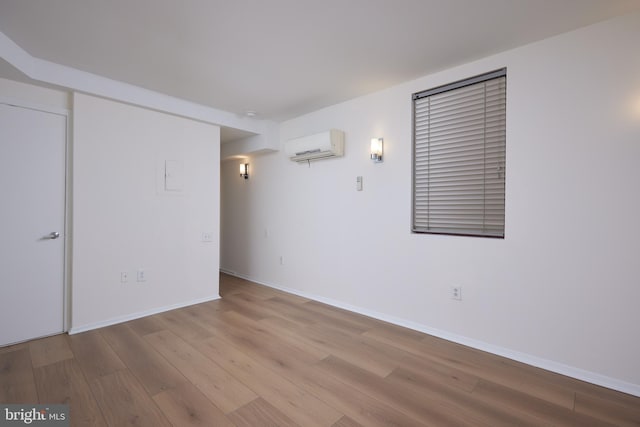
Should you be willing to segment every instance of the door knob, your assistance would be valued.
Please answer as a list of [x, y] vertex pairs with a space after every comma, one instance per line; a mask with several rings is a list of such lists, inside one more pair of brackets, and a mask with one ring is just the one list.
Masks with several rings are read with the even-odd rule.
[[58, 232], [51, 232], [49, 236], [47, 237], [52, 240], [56, 239], [60, 237], [60, 233]]

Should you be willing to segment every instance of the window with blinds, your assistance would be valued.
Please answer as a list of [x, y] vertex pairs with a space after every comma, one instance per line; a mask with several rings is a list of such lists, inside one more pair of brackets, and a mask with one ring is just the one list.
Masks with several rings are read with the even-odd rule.
[[413, 147], [413, 231], [417, 233], [432, 233], [495, 237], [504, 237], [505, 209], [506, 101], [506, 68], [418, 93], [413, 95], [414, 142]]

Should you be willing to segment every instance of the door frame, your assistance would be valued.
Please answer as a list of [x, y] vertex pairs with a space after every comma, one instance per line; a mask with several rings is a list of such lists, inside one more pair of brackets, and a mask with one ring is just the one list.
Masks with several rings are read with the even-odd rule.
[[63, 276], [62, 280], [63, 288], [63, 305], [62, 309], [63, 317], [63, 333], [67, 333], [71, 325], [71, 271], [72, 249], [71, 245], [72, 239], [72, 217], [71, 219], [72, 197], [71, 176], [72, 170], [71, 129], [71, 110], [54, 106], [32, 102], [21, 99], [0, 95], [0, 104], [47, 113], [63, 116], [65, 120], [65, 127], [64, 156], [65, 160], [64, 175], [65, 182], [64, 189], [64, 227]]

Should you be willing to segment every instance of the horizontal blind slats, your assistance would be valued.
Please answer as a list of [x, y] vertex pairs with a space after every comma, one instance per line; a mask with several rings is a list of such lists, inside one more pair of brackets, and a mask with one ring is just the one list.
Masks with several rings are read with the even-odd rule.
[[414, 101], [414, 219], [413, 230], [419, 232], [429, 232], [480, 235], [499, 237], [504, 235], [505, 181], [506, 97], [506, 77], [501, 77], [420, 98]]

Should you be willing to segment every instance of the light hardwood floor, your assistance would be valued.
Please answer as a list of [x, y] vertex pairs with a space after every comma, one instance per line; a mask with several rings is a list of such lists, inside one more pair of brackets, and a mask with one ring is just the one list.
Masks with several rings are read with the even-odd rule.
[[602, 388], [339, 309], [222, 274], [220, 300], [188, 307], [77, 335], [60, 335], [0, 349], [0, 403], [68, 403], [71, 409], [72, 426], [342, 426], [598, 426], [603, 425], [640, 426], [640, 398]]

